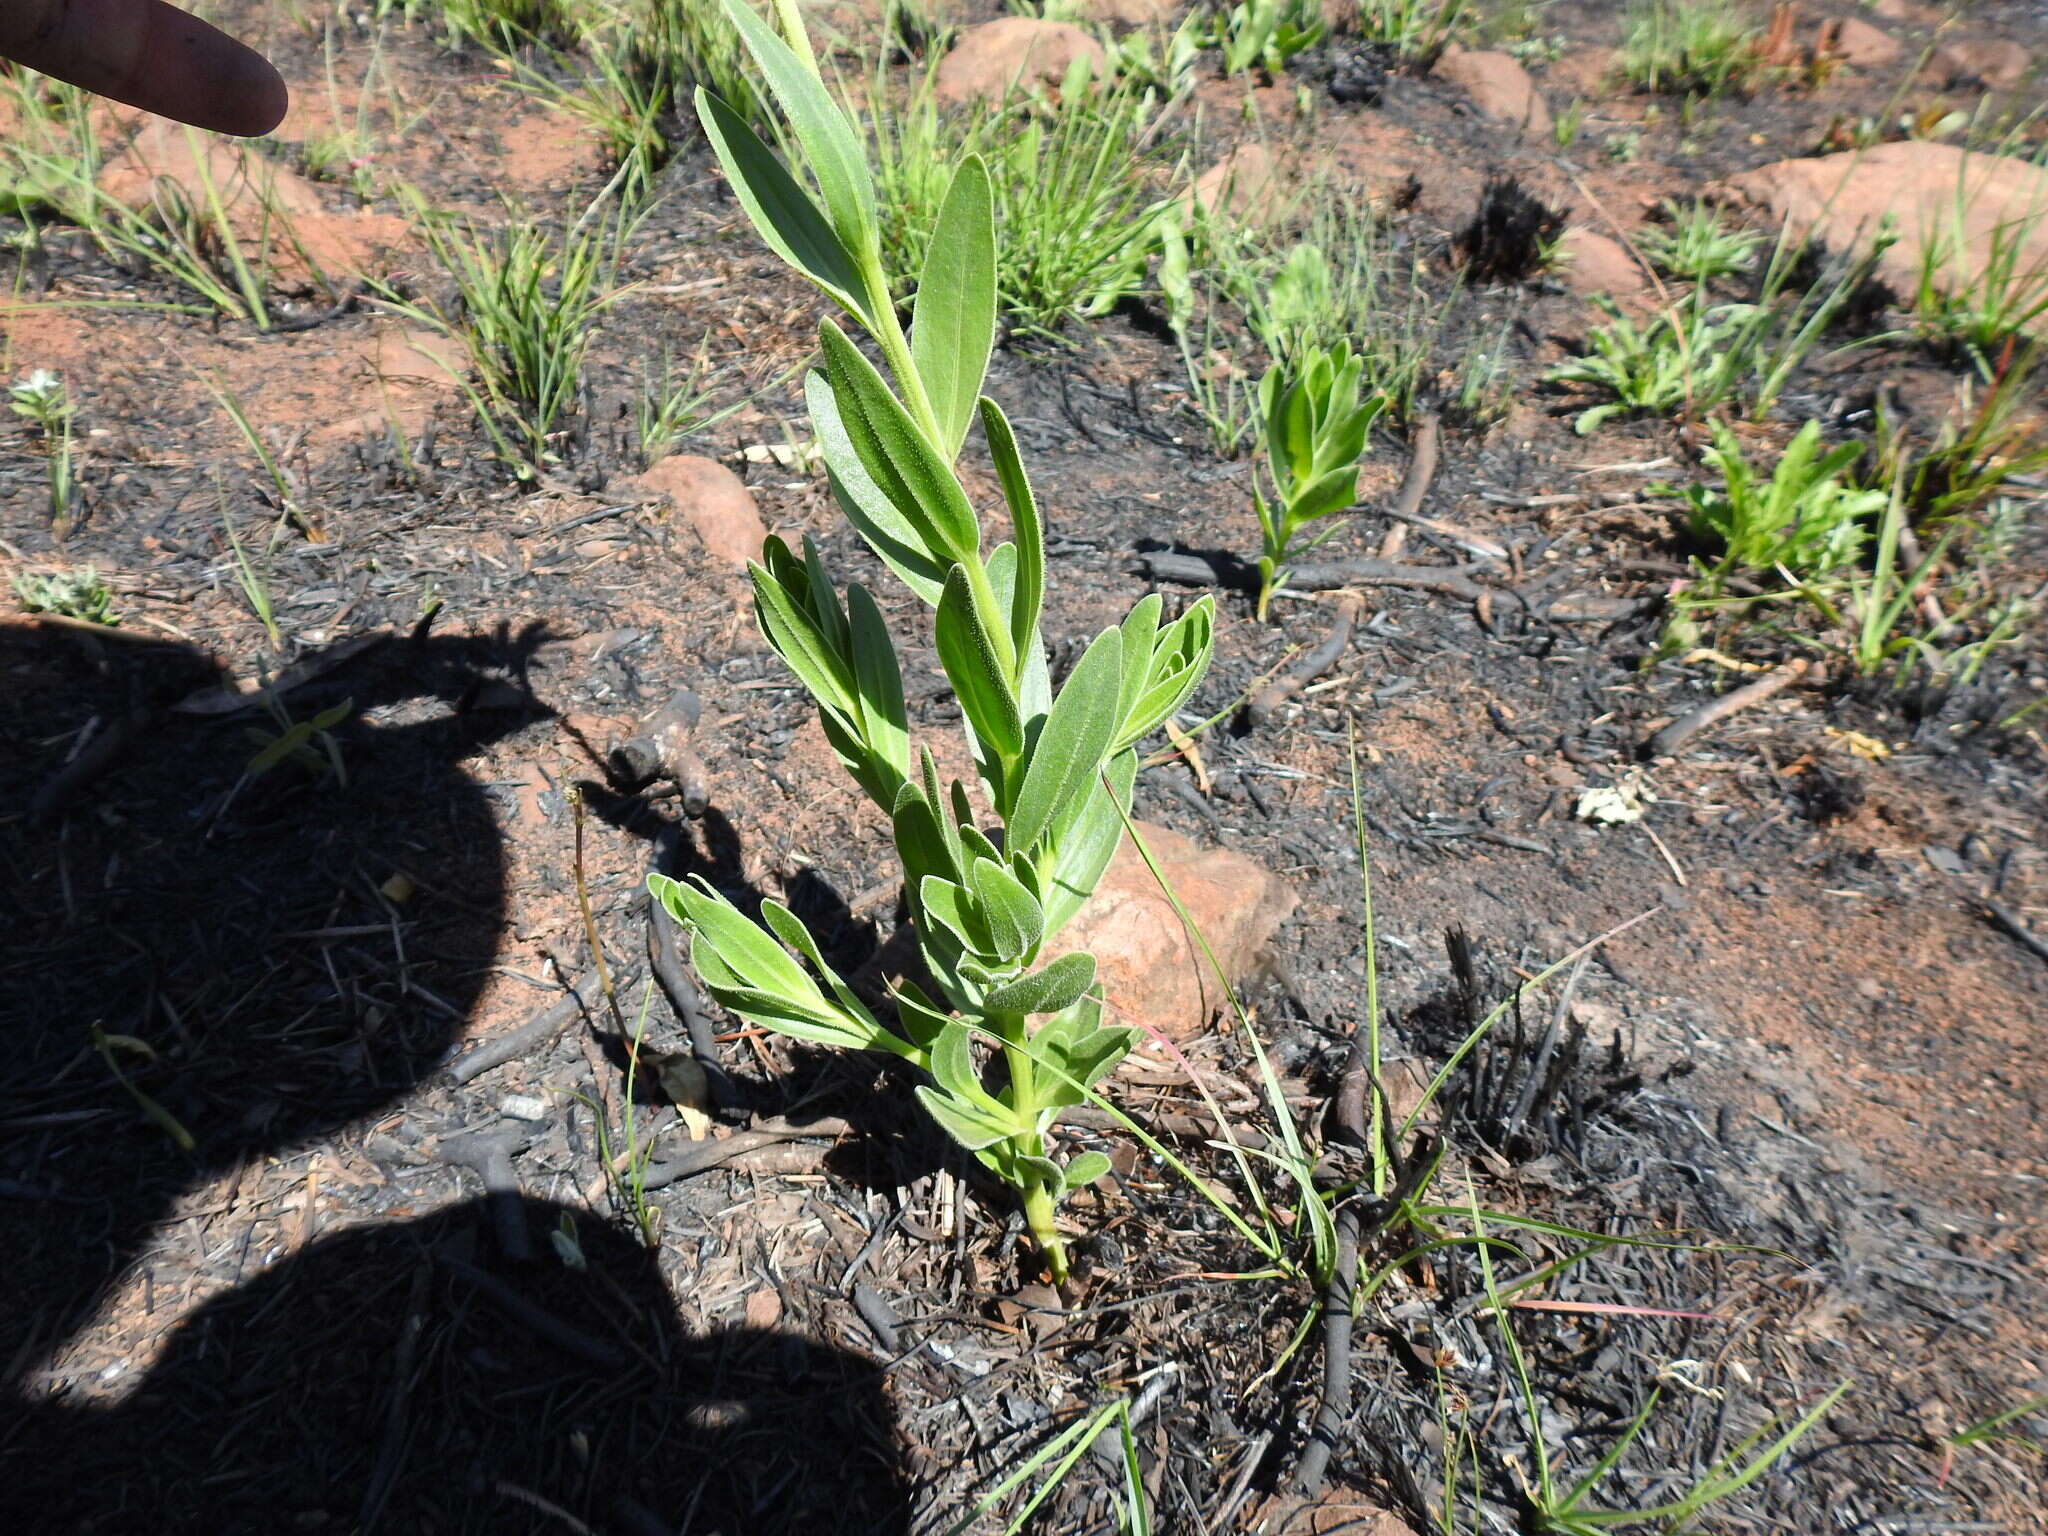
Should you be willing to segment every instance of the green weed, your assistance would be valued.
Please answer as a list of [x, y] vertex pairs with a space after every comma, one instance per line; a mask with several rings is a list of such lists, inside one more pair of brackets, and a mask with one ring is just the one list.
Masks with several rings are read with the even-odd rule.
[[453, 281], [460, 301], [451, 311], [434, 302], [409, 298], [381, 281], [373, 286], [390, 309], [462, 343], [475, 377], [459, 381], [502, 460], [521, 478], [530, 478], [558, 456], [558, 434], [579, 406], [585, 357], [598, 317], [621, 296], [616, 274], [624, 241], [635, 222], [621, 205], [608, 221], [603, 206], [622, 178], [618, 176], [568, 231], [558, 232], [521, 216], [498, 230], [485, 230], [414, 201], [415, 215], [433, 253]]
[[1309, 523], [1330, 518], [1350, 507], [1356, 499], [1357, 471], [1373, 423], [1387, 406], [1383, 396], [1360, 397], [1361, 363], [1343, 343], [1333, 350], [1303, 349], [1267, 372], [1259, 387], [1264, 446], [1273, 499], [1255, 487], [1253, 498], [1262, 536], [1257, 618], [1264, 622], [1273, 594], [1285, 585], [1287, 562], [1329, 536], [1327, 532], [1297, 550], [1296, 538]]
[[1386, 45], [1404, 59], [1429, 57], [1441, 52], [1466, 12], [1467, 0], [1360, 0], [1356, 21], [1356, 32], [1363, 42]]
[[1754, 30], [1738, 12], [1713, 0], [1631, 0], [1617, 66], [1623, 76], [1651, 92], [1699, 94], [1710, 98], [1728, 91], [1746, 92], [1758, 81], [1766, 69], [1757, 51]]
[[[1093, 956], [1077, 951], [1034, 968], [1044, 948], [1091, 894], [1116, 846], [1137, 770], [1134, 745], [1184, 704], [1206, 669], [1213, 638], [1213, 602], [1203, 598], [1168, 623], [1156, 594], [1097, 637], [1055, 694], [1039, 623], [1047, 574], [1043, 525], [1006, 417], [981, 391], [996, 332], [999, 284], [996, 190], [979, 155], [958, 161], [926, 240], [909, 334], [901, 326], [877, 187], [859, 134], [827, 90], [793, 0], [777, 0], [780, 32], [735, 0], [728, 11], [780, 104], [808, 190], [731, 109], [700, 90], [697, 107], [727, 177], [762, 238], [880, 347], [886, 377], [832, 320], [820, 325], [823, 367], [806, 382], [811, 416], [841, 509], [873, 550], [934, 613], [937, 655], [966, 719], [983, 809], [966, 783], [943, 784], [929, 748], [912, 754], [898, 649], [872, 597], [859, 584], [840, 591], [810, 542], [800, 558], [772, 539], [752, 575], [758, 618], [771, 644], [817, 703], [826, 736], [851, 777], [890, 816], [913, 925], [936, 997], [906, 982], [896, 990], [894, 1027], [877, 1018], [830, 968], [810, 932], [782, 904], [764, 900], [756, 923], [707, 882], [650, 877], [650, 890], [692, 934], [692, 962], [710, 994], [749, 1023], [819, 1043], [892, 1054], [928, 1076], [916, 1096], [940, 1127], [1012, 1188], [1054, 1280], [1067, 1277], [1066, 1246], [1053, 1218], [1062, 1197], [1108, 1172], [1107, 1156], [1087, 1150], [1062, 1163], [1047, 1133], [1133, 1047], [1136, 1031], [1104, 1022]], [[1017, 537], [984, 553], [982, 527], [953, 464], [978, 417]], [[1004, 1072], [992, 1083], [974, 1052], [990, 1043]]]
[[69, 527], [70, 513], [77, 495], [74, 473], [73, 430], [76, 408], [61, 377], [50, 370], [37, 368], [16, 381], [9, 389], [9, 409], [35, 426], [43, 448], [46, 466], [47, 503], [53, 527], [60, 537]]
[[113, 610], [111, 590], [95, 568], [89, 564], [47, 576], [24, 572], [14, 577], [13, 588], [24, 609], [30, 613], [49, 613], [81, 622], [110, 626], [118, 625], [121, 617]]
[[1077, 76], [1062, 93], [1062, 108], [1051, 117], [1020, 102], [942, 113], [926, 82], [903, 107], [873, 116], [873, 148], [885, 260], [890, 270], [906, 276], [921, 270], [952, 169], [964, 156], [980, 156], [987, 168], [1002, 238], [997, 251], [999, 309], [1012, 330], [1052, 337], [1073, 321], [1103, 315], [1143, 287], [1160, 200], [1152, 176], [1170, 163], [1163, 151], [1146, 147], [1145, 134], [1158, 103], [1148, 90], [1120, 82], [1090, 88]]
[[1321, 42], [1326, 30], [1318, 0], [1241, 0], [1235, 6], [1214, 12], [1203, 45], [1219, 50], [1225, 75], [1238, 75], [1259, 68], [1272, 77], [1281, 73], [1290, 59]]
[[1641, 230], [1636, 237], [1639, 248], [1666, 275], [1702, 284], [1745, 274], [1753, 268], [1756, 250], [1765, 237], [1753, 232], [1727, 228], [1711, 205], [1697, 198], [1684, 208], [1667, 200], [1662, 206], [1666, 223]]

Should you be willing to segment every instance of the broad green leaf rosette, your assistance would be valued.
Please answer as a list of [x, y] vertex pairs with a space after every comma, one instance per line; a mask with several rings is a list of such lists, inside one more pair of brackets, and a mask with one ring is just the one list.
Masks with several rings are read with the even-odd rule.
[[[1043, 524], [1008, 421], [982, 389], [996, 328], [996, 236], [988, 177], [978, 157], [957, 166], [919, 275], [909, 337], [902, 331], [882, 260], [875, 197], [861, 140], [824, 86], [792, 0], [776, 0], [782, 36], [741, 0], [726, 5], [784, 117], [805, 186], [722, 101], [698, 91], [698, 113], [734, 191], [763, 239], [878, 345], [886, 375], [833, 319], [820, 325], [822, 366], [806, 379], [807, 402], [837, 504], [872, 550], [934, 612], [938, 656], [963, 712], [979, 784], [942, 783], [932, 753], [911, 744], [897, 651], [874, 597], [857, 582], [841, 589], [808, 539], [801, 557], [771, 538], [750, 573], [761, 631], [815, 700], [827, 738], [849, 774], [890, 818], [911, 917], [937, 997], [907, 983], [898, 988], [893, 1027], [857, 999], [787, 907], [764, 900], [760, 926], [705, 881], [650, 877], [651, 891], [692, 934], [691, 960], [710, 994], [739, 1018], [799, 1039], [896, 1055], [929, 1076], [917, 1093], [938, 1124], [1014, 1188], [1055, 1279], [1066, 1277], [1066, 1255], [1053, 1218], [1060, 1197], [1108, 1171], [1099, 1152], [1058, 1161], [1047, 1133], [1133, 1046], [1136, 1031], [1104, 1022], [1093, 957], [1073, 952], [1041, 965], [1047, 946], [1092, 894], [1119, 842], [1136, 772], [1135, 744], [1186, 703], [1211, 658], [1214, 609], [1206, 596], [1170, 622], [1155, 594], [1095, 638], [1055, 696], [1039, 627], [1046, 572]], [[980, 520], [953, 466], [978, 418], [1007, 508], [1014, 537], [985, 550]], [[1002, 1070], [989, 1072], [977, 1057], [976, 1038], [996, 1048]]]

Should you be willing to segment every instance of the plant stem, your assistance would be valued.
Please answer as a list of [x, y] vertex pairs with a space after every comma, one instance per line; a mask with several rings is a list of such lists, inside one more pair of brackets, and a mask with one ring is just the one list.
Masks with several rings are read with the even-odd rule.
[[[1027, 1015], [999, 1013], [987, 1016], [985, 1023], [1004, 1043], [1005, 1061], [1009, 1077], [1007, 1099], [1021, 1121], [1036, 1122], [1035, 1065], [1029, 1050]], [[1064, 1283], [1069, 1270], [1063, 1241], [1054, 1224], [1054, 1191], [1033, 1175], [1020, 1183], [1027, 1228], [1043, 1254], [1055, 1283]], [[1043, 1137], [1035, 1131], [1014, 1137], [1014, 1144], [1024, 1156], [1044, 1157]]]

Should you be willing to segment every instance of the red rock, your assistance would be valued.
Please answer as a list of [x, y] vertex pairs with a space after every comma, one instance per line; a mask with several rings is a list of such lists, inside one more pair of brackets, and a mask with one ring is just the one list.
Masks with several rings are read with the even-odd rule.
[[1450, 50], [1436, 63], [1435, 75], [1463, 89], [1483, 116], [1514, 124], [1525, 136], [1549, 137], [1553, 122], [1548, 108], [1530, 76], [1514, 58], [1505, 52]]
[[2009, 41], [1965, 41], [1945, 44], [1935, 49], [1921, 73], [1924, 82], [1942, 89], [1977, 84], [1992, 90], [2012, 89], [2022, 83], [2033, 66], [2031, 56], [2023, 46]]
[[1265, 144], [1254, 141], [1239, 145], [1199, 176], [1182, 199], [1183, 208], [1198, 207], [1213, 216], [1225, 216], [1239, 223], [1254, 225], [1269, 223], [1285, 210], [1287, 199], [1282, 183], [1280, 157]]
[[1077, 59], [1088, 59], [1098, 79], [1108, 75], [1107, 55], [1101, 44], [1078, 26], [1067, 23], [1011, 15], [965, 29], [936, 72], [934, 91], [939, 101], [999, 100], [1032, 84], [1059, 85]]
[[1620, 241], [1577, 226], [1568, 229], [1557, 239], [1557, 262], [1551, 272], [1566, 289], [1586, 297], [1608, 297], [1623, 305], [1642, 296], [1648, 285], [1643, 269]]
[[1904, 46], [1887, 33], [1855, 17], [1838, 17], [1821, 22], [1816, 41], [1816, 51], [1858, 69], [1882, 69], [1895, 63], [1903, 56]]
[[[1911, 294], [1919, 287], [1923, 252], [1931, 245], [1945, 255], [1934, 281], [1948, 291], [1967, 286], [1982, 274], [1997, 245], [2016, 273], [2048, 272], [2048, 169], [2016, 157], [1974, 153], [1950, 144], [1907, 141], [1814, 158], [1780, 161], [1729, 179], [1724, 190], [1767, 211], [1774, 220], [1790, 221], [1796, 236], [1810, 231], [1829, 250], [1844, 251], [1871, 237], [1888, 215], [1899, 237], [1881, 259], [1880, 274], [1897, 292]], [[2036, 334], [2048, 332], [2048, 316], [2033, 325]]]
[[655, 462], [637, 482], [642, 489], [669, 495], [678, 514], [689, 522], [715, 562], [735, 570], [743, 570], [749, 561], [759, 559], [767, 531], [751, 492], [735, 473], [715, 460], [695, 455], [671, 455]]
[[[1134, 846], [1126, 839], [1089, 903], [1047, 948], [1047, 957], [1083, 950], [1094, 954], [1110, 1012], [1122, 1021], [1150, 1025], [1175, 1041], [1201, 1034], [1228, 1001], [1197, 945], [1193, 942]], [[1276, 928], [1293, 912], [1298, 898], [1275, 876], [1245, 856], [1228, 850], [1203, 848], [1169, 829], [1137, 824], [1164, 875], [1236, 988], [1257, 971]]]
[[1171, 20], [1179, 9], [1178, 0], [1069, 0], [1066, 12], [1089, 22], [1135, 27], [1165, 23]]
[[244, 146], [160, 119], [151, 119], [101, 167], [97, 180], [102, 191], [128, 208], [145, 212], [172, 198], [203, 212], [216, 196], [247, 261], [277, 289], [302, 291], [351, 274], [382, 270], [384, 254], [407, 245], [411, 234], [403, 218], [364, 211], [330, 213], [316, 185]]

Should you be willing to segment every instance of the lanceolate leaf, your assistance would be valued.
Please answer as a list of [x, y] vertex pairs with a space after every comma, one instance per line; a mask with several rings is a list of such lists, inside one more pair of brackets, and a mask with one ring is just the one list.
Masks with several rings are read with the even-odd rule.
[[827, 376], [844, 433], [866, 471], [929, 553], [951, 563], [979, 561], [979, 526], [972, 507], [953, 474], [949, 460], [942, 459], [873, 366], [838, 326], [828, 320], [820, 326]]
[[1063, 686], [1029, 755], [1029, 765], [1008, 822], [1009, 846], [1028, 851], [1077, 797], [1086, 795], [1097, 774], [1116, 728], [1121, 667], [1121, 632], [1112, 628], [1097, 636]]
[[1065, 1009], [1080, 999], [1094, 981], [1096, 966], [1093, 957], [1083, 953], [1070, 953], [1056, 958], [1044, 966], [990, 992], [984, 1005], [993, 1012], [1024, 1014], [1056, 1012]]
[[863, 287], [854, 259], [826, 216], [738, 114], [700, 87], [696, 93], [697, 113], [728, 180], [761, 238], [789, 265], [809, 278], [832, 300], [867, 324], [871, 320], [860, 297]]
[[1127, 750], [1117, 753], [1105, 771], [1110, 786], [1106, 789], [1098, 780], [1080, 817], [1061, 840], [1050, 880], [1043, 896], [1048, 940], [1073, 918], [1098, 885], [1123, 835], [1122, 809], [1128, 809], [1136, 772], [1136, 754]]
[[806, 381], [806, 396], [812, 423], [823, 452], [832, 489], [840, 508], [871, 548], [922, 601], [937, 606], [952, 561], [930, 547], [923, 535], [896, 507], [867, 472], [842, 423], [832, 391], [823, 375], [813, 372]]
[[935, 412], [942, 435], [939, 446], [949, 459], [957, 457], [971, 422], [994, 340], [996, 312], [996, 262], [992, 200], [987, 173], [979, 156], [970, 156], [958, 167], [932, 233], [915, 296], [911, 342], [914, 363]]
[[[893, 769], [898, 783], [910, 773], [907, 721], [900, 669], [892, 639], [877, 606], [865, 587], [855, 583], [846, 591], [855, 676], [866, 740], [874, 754]], [[888, 804], [893, 801], [895, 785], [890, 785]]]
[[835, 653], [807, 610], [793, 598], [785, 584], [760, 565], [748, 566], [754, 592], [757, 623], [770, 643], [821, 706], [856, 720], [852, 679], [844, 658]]
[[981, 416], [993, 463], [1011, 515], [1018, 554], [1010, 620], [1013, 647], [1022, 668], [1039, 651], [1036, 636], [1043, 601], [1045, 562], [1043, 528], [1011, 427], [996, 401], [983, 396], [980, 402]]
[[983, 912], [993, 943], [993, 953], [1006, 964], [1025, 960], [1035, 948], [1043, 931], [1043, 914], [1035, 897], [1001, 864], [989, 859], [977, 859], [969, 872], [973, 891]]
[[819, 78], [745, 0], [726, 0], [725, 8], [756, 61], [793, 128], [841, 241], [852, 247], [876, 226], [876, 205], [863, 144]]
[[938, 653], [977, 740], [994, 749], [1006, 761], [1015, 759], [1022, 749], [1023, 734], [1018, 705], [992, 639], [982, 624], [972, 600], [963, 567], [952, 568], [938, 606], [934, 632]]

